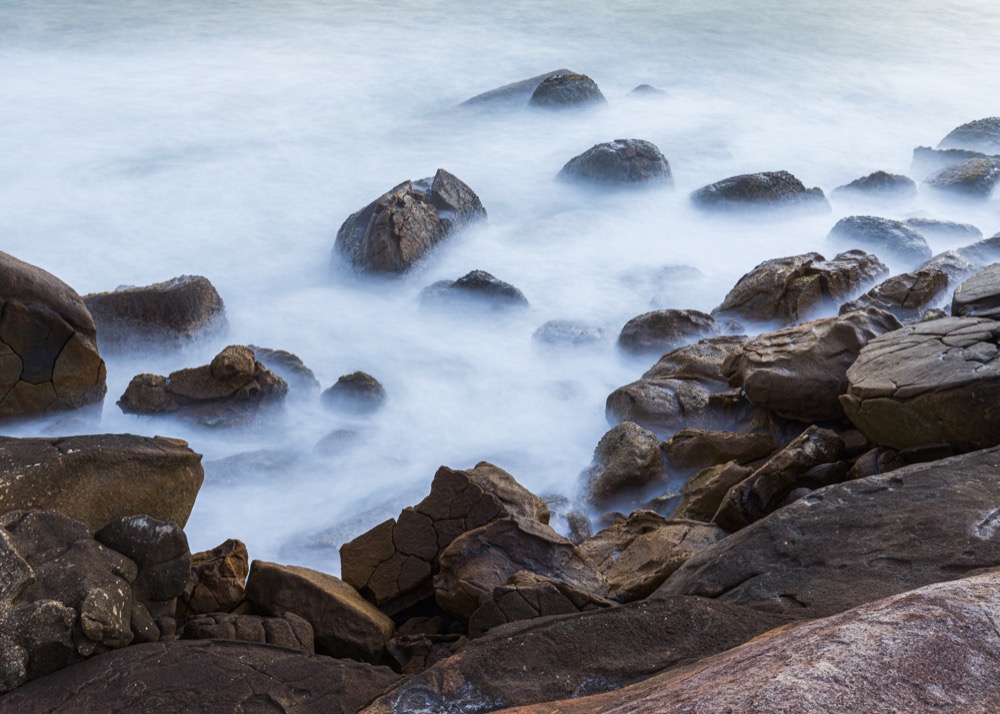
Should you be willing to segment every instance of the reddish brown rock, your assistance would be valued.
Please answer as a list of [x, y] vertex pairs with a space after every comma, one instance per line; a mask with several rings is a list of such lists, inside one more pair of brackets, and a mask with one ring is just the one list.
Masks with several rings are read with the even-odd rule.
[[204, 614], [233, 612], [244, 600], [246, 579], [249, 572], [249, 558], [245, 544], [235, 539], [230, 539], [211, 550], [192, 554], [190, 573], [183, 591], [178, 599], [177, 616], [181, 618]]
[[710, 467], [733, 461], [743, 464], [757, 460], [770, 454], [776, 447], [774, 439], [769, 433], [742, 433], [706, 430], [702, 429], [682, 429], [662, 444], [662, 450], [669, 470], [672, 475], [681, 475], [698, 472]]
[[726, 496], [732, 488], [746, 479], [753, 473], [753, 469], [739, 465], [735, 460], [703, 470], [689, 478], [683, 486], [681, 499], [671, 517], [682, 519], [689, 519], [707, 522], [711, 522]]
[[229, 640], [272, 645], [302, 650], [310, 653], [314, 653], [314, 631], [311, 625], [303, 618], [289, 612], [281, 617], [264, 617], [244, 614], [218, 613], [199, 615], [189, 618], [185, 623], [180, 633], [180, 639], [187, 640], [209, 639], [216, 640]]

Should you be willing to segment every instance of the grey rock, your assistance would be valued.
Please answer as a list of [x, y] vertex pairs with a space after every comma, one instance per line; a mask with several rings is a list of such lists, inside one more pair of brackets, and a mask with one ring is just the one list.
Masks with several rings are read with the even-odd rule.
[[321, 398], [323, 404], [332, 410], [366, 414], [374, 412], [381, 408], [385, 403], [387, 396], [384, 388], [379, 381], [367, 373], [361, 371], [357, 371], [350, 374], [339, 377], [336, 383], [322, 393]]
[[597, 85], [591, 78], [581, 74], [562, 74], [547, 77], [538, 84], [530, 98], [529, 105], [545, 109], [561, 109], [602, 105], [606, 106], [607, 102]]
[[916, 265], [930, 259], [932, 252], [923, 236], [902, 222], [874, 216], [851, 216], [840, 220], [831, 230], [827, 237], [828, 241], [844, 247], [869, 249], [882, 253], [887, 253], [910, 265]]
[[[913, 272], [903, 273], [891, 277], [879, 284], [863, 295], [841, 306], [840, 313], [844, 315], [860, 310], [874, 309], [890, 313], [901, 321], [913, 321], [918, 319], [928, 307], [939, 300], [945, 293], [949, 284], [949, 275], [941, 269], [923, 267]], [[924, 265], [931, 265], [932, 261]], [[953, 264], [958, 265], [957, 260]]]
[[631, 186], [639, 184], [663, 184], [673, 187], [673, 181], [668, 161], [652, 142], [636, 139], [618, 139], [611, 142], [598, 144], [566, 163], [556, 178], [604, 186]]
[[569, 320], [551, 320], [540, 326], [532, 335], [532, 339], [543, 344], [557, 346], [583, 346], [592, 345], [602, 342], [605, 338], [605, 330], [601, 327], [586, 322]]
[[460, 106], [473, 107], [514, 106], [526, 106], [536, 88], [543, 80], [553, 77], [576, 74], [569, 69], [559, 69], [547, 73], [505, 85], [475, 96], [463, 102]]
[[833, 194], [859, 194], [874, 198], [903, 198], [915, 196], [917, 191], [916, 186], [913, 180], [905, 176], [890, 173], [883, 171], [878, 171], [863, 177], [835, 189]]
[[719, 328], [715, 320], [711, 315], [695, 310], [666, 309], [649, 312], [635, 317], [628, 321], [619, 334], [618, 344], [623, 350], [636, 354], [644, 354], [655, 353], [661, 355], [666, 352], [704, 337], [708, 337], [718, 333]]
[[952, 314], [957, 317], [984, 317], [994, 319], [1000, 319], [1000, 263], [994, 263], [979, 271], [959, 285], [954, 294], [952, 302]]
[[807, 189], [798, 178], [785, 171], [778, 171], [734, 176], [706, 186], [692, 193], [692, 201], [699, 207], [715, 210], [782, 208], [792, 207], [825, 210], [829, 210], [829, 205], [821, 189], [817, 188]]
[[1000, 158], [980, 158], [967, 160], [942, 169], [925, 179], [925, 184], [931, 188], [968, 198], [980, 200], [989, 199], [1000, 180]]
[[603, 436], [595, 450], [593, 462], [582, 474], [588, 502], [600, 506], [605, 506], [629, 493], [640, 491], [652, 482], [665, 477], [664, 469], [659, 440], [656, 435], [632, 422], [626, 421], [614, 427]]
[[1000, 117], [989, 117], [966, 123], [954, 129], [942, 139], [937, 148], [942, 149], [948, 149], [952, 148], [970, 150], [993, 154], [1000, 152]]

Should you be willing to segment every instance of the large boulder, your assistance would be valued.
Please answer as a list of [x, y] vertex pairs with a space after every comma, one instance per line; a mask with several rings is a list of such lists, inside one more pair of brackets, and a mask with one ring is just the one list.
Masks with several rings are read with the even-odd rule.
[[956, 128], [943, 138], [937, 147], [940, 149], [960, 149], [976, 151], [991, 154], [1000, 153], [1000, 117], [989, 117], [966, 123]]
[[597, 84], [589, 77], [585, 75], [572, 73], [573, 74], [555, 74], [544, 78], [535, 88], [529, 100], [529, 106], [552, 110], [603, 105], [608, 104]]
[[863, 295], [841, 306], [839, 314], [844, 315], [860, 310], [875, 310], [889, 312], [899, 320], [911, 321], [916, 319], [939, 299], [948, 288], [949, 280], [948, 274], [941, 270], [933, 268], [922, 268], [915, 271], [895, 275], [880, 283]]
[[933, 254], [924, 237], [901, 221], [878, 217], [857, 215], [844, 218], [837, 222], [827, 236], [827, 240], [836, 245], [848, 248], [859, 248], [876, 251], [881, 254], [888, 254], [910, 266], [915, 266], [930, 259]]
[[1000, 157], [970, 159], [944, 168], [925, 179], [925, 184], [931, 188], [967, 198], [983, 200], [990, 198], [995, 188], [1000, 182]]
[[833, 195], [859, 195], [871, 198], [893, 199], [908, 198], [916, 195], [917, 191], [915, 182], [906, 176], [894, 174], [883, 171], [877, 171], [869, 175], [857, 179], [847, 184], [834, 189]]
[[467, 223], [485, 219], [486, 213], [478, 197], [465, 183], [443, 169], [438, 169], [435, 177], [403, 182], [348, 218], [338, 231], [333, 252], [333, 260], [346, 259], [353, 268], [364, 272], [398, 274], [406, 271], [420, 260], [436, 245]]
[[699, 207], [715, 210], [782, 208], [790, 207], [829, 210], [829, 205], [821, 189], [817, 188], [807, 189], [801, 181], [787, 171], [778, 171], [734, 176], [703, 187], [692, 194], [692, 200]]
[[956, 250], [949, 250], [936, 255], [930, 260], [920, 266], [919, 271], [928, 270], [938, 270], [946, 274], [949, 284], [958, 283], [976, 272], [978, 266]]
[[916, 147], [913, 151], [912, 169], [920, 176], [926, 176], [936, 171], [971, 159], [990, 158], [990, 154], [964, 149], [933, 149], [929, 147]]
[[958, 286], [953, 296], [952, 305], [952, 312], [953, 316], [990, 318], [995, 320], [1000, 319], [1000, 263], [994, 263], [981, 270]]
[[778, 510], [693, 556], [661, 586], [656, 595], [696, 595], [802, 618], [824, 617], [864, 603], [932, 583], [955, 579], [975, 569], [1000, 566], [1000, 540], [994, 537], [997, 526], [997, 504], [1000, 500], [1000, 481], [996, 478], [1000, 449], [994, 448], [929, 463], [914, 465], [821, 489]]
[[80, 296], [68, 285], [46, 271], [0, 251], [0, 388], [0, 421], [76, 408], [101, 402], [106, 392], [106, 367], [98, 352], [94, 320]]
[[618, 139], [611, 142], [598, 144], [567, 162], [558, 174], [557, 178], [602, 186], [631, 186], [639, 184], [664, 184], [673, 187], [673, 181], [668, 161], [656, 146], [650, 142], [636, 139]]
[[659, 355], [683, 345], [718, 333], [718, 325], [711, 315], [695, 310], [666, 309], [645, 313], [629, 320], [622, 329], [618, 338], [618, 346], [628, 352], [636, 354], [655, 354]]
[[165, 521], [173, 521], [182, 526], [186, 523], [204, 478], [200, 455], [189, 449], [186, 442], [173, 439], [127, 435], [89, 435], [55, 438], [27, 438], [0, 437], [0, 497], [4, 510], [53, 509], [81, 522], [95, 532], [121, 516], [146, 515]]
[[659, 440], [656, 435], [632, 422], [626, 421], [614, 427], [603, 436], [595, 450], [593, 462], [582, 474], [588, 502], [600, 506], [606, 506], [622, 496], [639, 492], [652, 482], [665, 479], [665, 475]]
[[282, 647], [217, 640], [146, 643], [99, 656], [38, 680], [0, 697], [0, 709], [21, 714], [46, 714], [59, 711], [94, 712], [126, 711], [136, 714], [188, 714], [199, 711], [210, 711], [214, 714], [248, 714], [252, 712], [322, 712], [326, 714], [352, 714], [399, 680], [399, 675], [386, 668], [348, 660], [338, 660]]
[[869, 439], [878, 444], [898, 449], [943, 443], [981, 448], [1000, 444], [1000, 359], [998, 353], [1000, 322], [985, 318], [953, 317], [919, 323], [881, 336], [871, 341], [848, 371], [848, 389], [841, 402], [848, 417]]
[[92, 315], [98, 330], [98, 341], [102, 350], [120, 350], [151, 347], [179, 346], [198, 337], [221, 331], [226, 325], [224, 302], [212, 283], [206, 277], [185, 275], [164, 282], [142, 287], [123, 287], [111, 292], [95, 293], [84, 296], [83, 300]]

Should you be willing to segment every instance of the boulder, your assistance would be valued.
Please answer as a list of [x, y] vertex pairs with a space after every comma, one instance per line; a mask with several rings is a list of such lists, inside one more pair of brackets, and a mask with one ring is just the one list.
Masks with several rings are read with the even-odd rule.
[[717, 334], [719, 330], [715, 320], [711, 315], [695, 310], [666, 309], [648, 312], [633, 318], [627, 322], [620, 332], [618, 339], [618, 346], [628, 352], [636, 354], [648, 354], [653, 353], [659, 355], [688, 343]]
[[672, 187], [673, 181], [668, 161], [656, 146], [650, 142], [636, 139], [618, 139], [611, 142], [598, 144], [567, 162], [558, 174], [559, 179], [597, 185], [602, 187], [662, 184]]
[[914, 321], [946, 292], [949, 282], [949, 275], [942, 270], [921, 268], [914, 272], [898, 274], [887, 279], [856, 299], [841, 305], [840, 314], [845, 315], [861, 310], [875, 310], [890, 313], [901, 321]]
[[625, 494], [640, 491], [649, 484], [665, 477], [659, 439], [651, 432], [632, 422], [626, 421], [614, 427], [602, 437], [595, 451], [592, 463], [582, 474], [585, 485], [587, 501], [594, 505], [605, 506]]
[[770, 454], [776, 447], [774, 439], [770, 434], [760, 433], [742, 433], [696, 429], [682, 429], [661, 445], [662, 450], [670, 475], [690, 475], [710, 467], [733, 461], [743, 464], [758, 460]]
[[585, 75], [573, 73], [571, 74], [559, 74], [546, 77], [536, 86], [529, 100], [529, 105], [545, 109], [555, 110], [608, 104], [595, 81]]
[[246, 597], [257, 611], [275, 617], [284, 617], [289, 613], [300, 616], [310, 624], [314, 632], [316, 652], [334, 657], [344, 657], [379, 664], [384, 658], [385, 646], [394, 633], [394, 622], [361, 596], [354, 588], [336, 577], [304, 567], [290, 566], [255, 560], [252, 564], [246, 586]]
[[459, 471], [442, 466], [435, 475], [429, 496], [415, 506], [404, 509], [397, 518], [386, 521], [343, 545], [340, 550], [343, 579], [386, 612], [392, 615], [431, 596], [433, 592], [432, 578], [436, 571], [438, 555], [458, 536], [495, 520], [513, 517], [542, 524], [548, 524], [549, 510], [545, 503], [518, 484], [511, 475], [489, 463], [481, 462], [473, 470]]
[[849, 385], [840, 402], [850, 420], [874, 443], [898, 449], [943, 443], [981, 448], [1000, 444], [1000, 362], [997, 345], [1000, 340], [1000, 322], [984, 318], [952, 317], [918, 323], [878, 337], [865, 347], [847, 373]]
[[361, 371], [357, 371], [350, 374], [339, 377], [336, 383], [321, 394], [322, 404], [336, 411], [360, 413], [371, 413], [381, 408], [386, 400], [386, 393], [380, 382], [369, 374]]
[[593, 345], [602, 342], [605, 338], [605, 331], [602, 327], [585, 322], [569, 320], [551, 320], [540, 326], [531, 336], [534, 341], [548, 345], [573, 347]]
[[188, 619], [179, 634], [181, 640], [227, 640], [272, 645], [305, 651], [310, 653], [314, 653], [314, 631], [311, 625], [304, 619], [290, 612], [281, 617], [264, 617], [246, 614], [218, 613], [198, 615]]
[[1000, 180], [1000, 157], [969, 159], [941, 169], [930, 176], [924, 182], [928, 187], [967, 198], [983, 200], [989, 199]]
[[902, 222], [885, 218], [870, 216], [849, 216], [838, 221], [827, 236], [827, 240], [839, 246], [874, 250], [882, 254], [889, 254], [906, 264], [914, 266], [929, 260], [932, 256], [931, 249], [922, 235]]
[[454, 634], [415, 634], [394, 637], [387, 646], [390, 655], [398, 666], [404, 676], [410, 676], [418, 674], [434, 664], [451, 656], [461, 649], [468, 642], [468, 638], [462, 635]]
[[906, 176], [894, 174], [883, 171], [877, 171], [869, 175], [857, 179], [834, 190], [833, 195], [855, 194], [873, 198], [887, 198], [891, 199], [908, 198], [916, 195], [917, 191], [915, 182]]
[[978, 240], [984, 238], [981, 230], [974, 225], [934, 219], [913, 217], [906, 220], [905, 224], [919, 232], [926, 237], [945, 240]]
[[183, 618], [212, 613], [230, 613], [243, 603], [245, 594], [245, 583], [249, 570], [249, 558], [245, 543], [235, 539], [230, 539], [211, 550], [192, 554], [190, 572], [183, 591], [178, 599], [177, 617]]
[[948, 149], [938, 150], [927, 147], [916, 147], [913, 152], [912, 168], [919, 176], [926, 176], [941, 169], [970, 159], [989, 158], [989, 154], [962, 149]]
[[955, 290], [951, 307], [952, 315], [959, 317], [981, 317], [990, 318], [995, 320], [1000, 319], [1000, 263], [994, 263], [981, 270], [966, 280]]
[[668, 598], [589, 612], [529, 620], [502, 626], [470, 642], [456, 655], [438, 663], [375, 701], [363, 714], [399, 714], [403, 712], [491, 712], [506, 707], [613, 690], [648, 677], [667, 668], [727, 650], [783, 623], [788, 619], [701, 598]]
[[956, 128], [943, 138], [938, 145], [937, 149], [963, 149], [993, 154], [1000, 153], [1000, 117], [989, 117], [966, 123]]
[[95, 293], [84, 296], [83, 300], [97, 325], [99, 346], [102, 350], [119, 351], [151, 348], [178, 347], [197, 338], [220, 332], [226, 328], [225, 308], [222, 298], [209, 280], [201, 276], [184, 275], [164, 282], [142, 287], [121, 287], [112, 292]]
[[1000, 232], [991, 237], [965, 247], [959, 248], [956, 252], [974, 264], [981, 267], [994, 262], [1000, 261]]
[[106, 391], [106, 367], [98, 352], [95, 323], [84, 302], [72, 288], [46, 271], [0, 251], [0, 392], [0, 421], [78, 408], [102, 402]]
[[21, 714], [44, 714], [57, 711], [101, 712], [126, 711], [136, 714], [186, 714], [197, 711], [230, 714], [271, 711], [353, 714], [401, 678], [389, 669], [347, 660], [338, 660], [281, 647], [229, 641], [203, 640], [142, 644], [99, 656], [31, 683], [0, 698], [0, 709]]
[[318, 391], [321, 386], [313, 371], [306, 366], [300, 357], [286, 350], [274, 349], [252, 345], [247, 346], [253, 351], [256, 359], [260, 361], [264, 366], [286, 382], [292, 391], [313, 392]]
[[683, 486], [681, 498], [673, 513], [671, 518], [708, 522], [712, 521], [723, 500], [732, 488], [746, 479], [753, 473], [753, 469], [739, 464], [734, 460], [702, 470], [688, 479]]
[[644, 98], [659, 98], [668, 97], [669, 93], [664, 90], [648, 84], [641, 84], [632, 89], [628, 94], [628, 96]]
[[1000, 638], [994, 624], [999, 613], [995, 593], [1000, 580], [996, 570], [966, 579], [927, 587], [861, 606], [841, 614], [773, 631], [744, 645], [692, 665], [676, 668], [611, 694], [506, 710], [510, 714], [593, 714], [600, 712], [628, 712], [636, 714], [679, 714], [683, 712], [726, 712], [730, 714], [824, 712], [887, 714], [902, 712], [957, 711], [982, 714], [995, 711], [1000, 685], [993, 676], [969, 676], [970, 672], [993, 673], [1000, 667]]
[[338, 231], [333, 252], [333, 262], [344, 259], [355, 269], [367, 273], [398, 274], [407, 271], [437, 245], [465, 224], [485, 219], [487, 214], [478, 197], [467, 185], [443, 169], [439, 169], [433, 178], [403, 182], [348, 218]]
[[282, 402], [288, 391], [287, 383], [255, 359], [254, 351], [244, 346], [229, 346], [213, 358], [211, 364], [172, 372], [168, 377], [150, 374], [141, 374], [134, 377], [117, 403], [124, 413], [142, 415], [176, 414], [193, 420], [205, 426], [230, 426], [258, 421], [262, 413]]
[[1000, 566], [1000, 540], [993, 537], [997, 523], [996, 504], [1000, 498], [1000, 481], [995, 477], [1000, 451], [996, 448], [900, 469], [823, 488], [776, 511], [692, 557], [663, 584], [655, 595], [699, 595], [804, 619], [830, 615], [870, 601], [932, 583], [955, 579], [975, 569]]
[[936, 255], [930, 260], [920, 266], [919, 270], [940, 270], [946, 274], [950, 284], [960, 282], [975, 272], [977, 268], [976, 264], [966, 258], [958, 251], [950, 250]]
[[751, 404], [772, 411], [785, 418], [807, 422], [844, 419], [844, 413], [838, 398], [847, 391], [847, 371], [867, 343], [875, 337], [901, 327], [900, 322], [888, 312], [869, 308], [836, 317], [816, 320], [762, 335], [747, 342], [724, 362], [723, 371], [732, 387], [740, 387]]
[[462, 306], [472, 308], [484, 308], [495, 312], [516, 308], [528, 307], [529, 303], [522, 292], [514, 286], [499, 279], [487, 272], [480, 270], [475, 270], [454, 281], [444, 280], [428, 286], [421, 291], [420, 298], [422, 305], [434, 307], [441, 306]]
[[186, 523], [204, 478], [200, 455], [187, 448], [187, 442], [168, 438], [125, 435], [88, 435], [51, 438], [25, 438], [0, 437], [0, 498], [4, 510], [53, 509], [81, 522], [90, 530], [98, 530], [121, 516], [146, 515], [165, 521], [173, 521], [182, 526]]
[[505, 85], [475, 96], [463, 102], [460, 106], [473, 107], [518, 106], [526, 106], [537, 86], [544, 80], [552, 77], [576, 74], [569, 69], [559, 69], [547, 73]]
[[692, 193], [692, 201], [701, 208], [716, 210], [780, 208], [805, 208], [829, 210], [829, 205], [821, 189], [817, 188], [807, 189], [801, 181], [787, 171], [777, 171], [735, 176], [706, 186]]

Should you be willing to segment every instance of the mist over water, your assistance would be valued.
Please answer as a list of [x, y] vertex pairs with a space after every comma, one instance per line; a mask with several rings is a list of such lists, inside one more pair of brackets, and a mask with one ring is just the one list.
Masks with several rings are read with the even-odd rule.
[[[48, 270], [84, 294], [193, 274], [208, 276], [225, 299], [230, 331], [174, 353], [108, 356], [108, 395], [98, 429], [59, 417], [6, 429], [18, 436], [85, 431], [160, 434], [185, 438], [210, 466], [187, 530], [194, 551], [234, 536], [247, 542], [252, 557], [336, 569], [336, 545], [422, 498], [438, 465], [467, 468], [484, 459], [504, 467], [535, 493], [570, 495], [605, 430], [604, 399], [614, 388], [636, 379], [655, 361], [619, 355], [613, 340], [628, 318], [655, 308], [713, 309], [739, 277], [764, 259], [816, 250], [832, 258], [824, 237], [839, 218], [861, 212], [896, 218], [921, 216], [976, 224], [988, 237], [1000, 229], [997, 201], [969, 205], [920, 192], [913, 200], [874, 207], [832, 196], [833, 212], [770, 220], [706, 216], [690, 206], [689, 192], [716, 180], [746, 172], [785, 170], [825, 192], [878, 169], [909, 175], [913, 147], [934, 144], [961, 122], [998, 114], [1000, 6], [983, 2], [723, 2], [371, 2], [361, 7], [343, 2], [31, 2], [17, 0], [0, 5], [0, 249]], [[178, 421], [125, 416], [114, 404], [133, 375], [203, 365], [227, 343], [283, 348], [299, 355], [327, 388], [341, 375], [361, 368], [379, 378], [390, 396], [386, 409], [368, 418], [348, 418], [323, 410], [315, 393], [290, 398], [284, 413], [262, 429], [209, 431]], [[361, 280], [330, 270], [330, 250], [343, 219], [399, 182], [433, 175], [441, 166], [476, 190], [490, 219], [455, 236], [410, 274], [396, 280]], [[677, 188], [601, 193], [553, 181], [562, 164], [594, 144], [618, 138], [642, 138], [657, 144], [670, 161]], [[458, 102], [498, 86], [562, 67], [591, 75], [609, 100], [607, 109], [567, 114], [522, 110], [456, 110]], [[532, 307], [515, 315], [482, 317], [420, 310], [418, 294], [425, 285], [483, 269], [523, 290]], [[541, 349], [530, 335], [550, 319], [581, 319], [608, 329], [607, 342], [581, 350]], [[335, 429], [353, 429], [359, 439], [333, 455], [314, 452], [314, 444]], [[263, 469], [210, 463], [259, 449], [273, 451]], [[657, 271], [667, 265], [694, 266], [699, 280], [664, 280]], [[667, 90], [663, 99], [626, 96], [642, 82]], [[324, 530], [328, 549], [299, 547]], [[935, 252], [958, 246], [928, 239]]]

